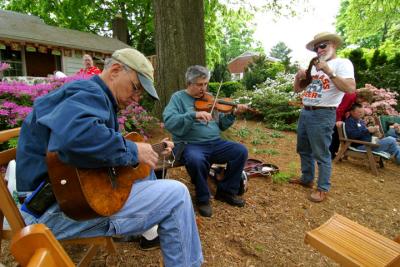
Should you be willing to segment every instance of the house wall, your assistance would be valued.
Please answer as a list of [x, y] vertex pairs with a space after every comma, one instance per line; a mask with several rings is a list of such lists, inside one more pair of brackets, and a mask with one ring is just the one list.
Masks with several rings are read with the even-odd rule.
[[64, 73], [67, 75], [71, 75], [76, 73], [77, 72], [83, 67], [82, 62], [82, 58], [72, 57], [63, 56], [62, 63], [63, 68], [62, 68]]

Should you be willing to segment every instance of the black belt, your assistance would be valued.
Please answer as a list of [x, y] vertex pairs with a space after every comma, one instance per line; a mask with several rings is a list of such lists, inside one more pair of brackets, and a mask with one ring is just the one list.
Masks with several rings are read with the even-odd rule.
[[336, 110], [336, 107], [332, 107], [320, 106], [304, 106], [305, 111], [306, 110], [310, 110], [325, 109], [332, 110]]

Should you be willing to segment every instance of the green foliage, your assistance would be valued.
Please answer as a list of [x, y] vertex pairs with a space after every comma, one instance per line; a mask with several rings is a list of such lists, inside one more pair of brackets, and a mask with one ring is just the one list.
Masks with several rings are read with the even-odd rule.
[[276, 62], [272, 62], [266, 59], [266, 55], [262, 55], [255, 58], [253, 63], [249, 64], [245, 71], [242, 81], [243, 84], [247, 90], [253, 90], [256, 86], [261, 84], [268, 78], [275, 79], [279, 72], [284, 72], [285, 68], [282, 63]]
[[271, 135], [272, 138], [283, 138], [284, 136], [282, 133], [274, 131]]
[[277, 150], [273, 149], [258, 149], [254, 148], [253, 151], [253, 153], [258, 154], [269, 155], [274, 156], [272, 155], [277, 155], [280, 153]]
[[[241, 83], [235, 81], [231, 81], [229, 82], [225, 82], [222, 84], [220, 92], [219, 97], [229, 97], [231, 96], [236, 92], [244, 89]], [[208, 84], [208, 90], [215, 96], [220, 85], [220, 83], [212, 82]]]
[[278, 73], [274, 80], [269, 78], [265, 82], [261, 84], [254, 90], [240, 91], [235, 94], [235, 99], [236, 97], [240, 103], [251, 103], [252, 107], [257, 109], [262, 115], [268, 127], [279, 130], [296, 130], [299, 113], [300, 109], [296, 106], [290, 105], [291, 102], [298, 101], [298, 95], [294, 93], [292, 85], [294, 77], [293, 74]]
[[126, 20], [128, 29], [128, 43], [144, 53], [148, 55], [155, 54], [154, 31], [153, 10], [151, 1], [140, 0], [122, 1], [92, 0], [67, 0], [63, 1], [55, 0], [39, 0], [35, 1], [27, 0], [11, 0], [5, 2], [0, 8], [38, 16], [43, 19], [46, 24], [82, 31], [95, 33], [101, 35], [112, 37], [112, 22], [115, 17], [120, 16]]
[[363, 47], [374, 48], [378, 48], [383, 43], [389, 40], [398, 40], [398, 26], [400, 23], [400, 13], [398, 8], [400, 5], [400, 0], [392, 0], [388, 1], [376, 0], [343, 0], [341, 3], [341, 8], [337, 17], [336, 26], [337, 30], [345, 39], [346, 43], [357, 44]]
[[231, 59], [247, 51], [262, 51], [261, 43], [253, 41], [255, 40], [253, 36], [255, 29], [255, 25], [251, 23], [254, 16], [252, 9], [244, 8], [240, 3], [234, 6], [229, 3], [216, 0], [204, 0], [205, 12], [205, 33], [207, 57], [207, 64], [210, 68], [214, 68], [219, 63], [225, 64]]
[[291, 56], [289, 56], [292, 51], [290, 48], [288, 48], [284, 42], [278, 42], [276, 45], [271, 48], [270, 55], [271, 56], [275, 58], [280, 59], [282, 64], [284, 65], [286, 73], [287, 72], [292, 72], [294, 73], [297, 69], [295, 65], [294, 67], [291, 63]]
[[385, 50], [377, 49], [370, 49], [358, 48], [358, 49], [342, 51], [341, 55], [347, 56], [352, 62], [354, 66], [357, 88], [361, 88], [365, 86], [365, 84], [371, 84], [379, 88], [385, 88], [400, 93], [400, 52], [389, 56], [388, 55]]
[[219, 63], [217, 63], [214, 67], [210, 80], [212, 82], [223, 82], [230, 81], [231, 79], [231, 75], [227, 67], [227, 64], [223, 62]]
[[292, 174], [284, 172], [279, 172], [275, 174], [272, 177], [272, 181], [275, 183], [283, 183], [287, 182], [293, 177]]
[[245, 127], [241, 127], [236, 131], [235, 135], [240, 138], [245, 139], [249, 137], [251, 133], [249, 129], [250, 128]]

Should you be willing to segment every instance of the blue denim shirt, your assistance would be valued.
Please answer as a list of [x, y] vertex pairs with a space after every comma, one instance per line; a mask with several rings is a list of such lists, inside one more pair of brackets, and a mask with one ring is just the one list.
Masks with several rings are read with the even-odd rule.
[[95, 168], [99, 167], [135, 165], [138, 161], [136, 145], [132, 142], [124, 139], [118, 131], [117, 113], [118, 109], [117, 104], [110, 90], [98, 75], [88, 80], [80, 80], [68, 83], [48, 94], [37, 99], [34, 103], [33, 110], [23, 122], [17, 148], [17, 167], [16, 175], [18, 191], [33, 191], [47, 176], [46, 153], [57, 151], [61, 160], [66, 163], [82, 168]]
[[[368, 130], [366, 126], [364, 121], [360, 119], [361, 120], [357, 120], [351, 116], [345, 120], [345, 128], [347, 136], [349, 139], [353, 139], [362, 141], [371, 142], [371, 135]], [[352, 146], [357, 147], [361, 145], [359, 144], [354, 144], [353, 142]]]

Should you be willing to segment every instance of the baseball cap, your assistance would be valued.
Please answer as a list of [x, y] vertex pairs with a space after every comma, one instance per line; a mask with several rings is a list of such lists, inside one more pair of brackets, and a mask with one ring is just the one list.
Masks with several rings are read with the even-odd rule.
[[139, 80], [141, 84], [147, 93], [155, 99], [159, 100], [157, 92], [154, 86], [154, 77], [153, 79], [154, 70], [152, 65], [148, 59], [141, 53], [135, 49], [131, 48], [126, 48], [117, 50], [113, 53], [111, 57], [116, 60], [128, 66], [137, 72]]

